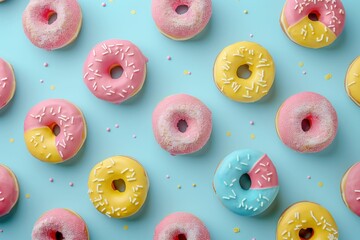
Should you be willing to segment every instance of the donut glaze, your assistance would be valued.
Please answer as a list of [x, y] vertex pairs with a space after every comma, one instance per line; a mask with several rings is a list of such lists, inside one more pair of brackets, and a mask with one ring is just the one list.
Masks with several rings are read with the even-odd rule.
[[[24, 31], [26, 35], [35, 46], [48, 50], [55, 50], [64, 47], [74, 41], [78, 35], [82, 24], [82, 14], [81, 9], [76, 0], [31, 0], [27, 6], [23, 14], [23, 19], [22, 17]], [[57, 14], [57, 19], [51, 24], [49, 24], [49, 19], [53, 14]]]
[[72, 211], [68, 209], [57, 208], [46, 212], [38, 219], [34, 225], [32, 232], [32, 240], [53, 240], [57, 239], [74, 240], [87, 240], [89, 239], [87, 227], [84, 221], [79, 215]]
[[[146, 75], [146, 64], [148, 60], [142, 53], [138, 47], [129, 41], [113, 39], [98, 43], [90, 52], [84, 64], [83, 71], [84, 76], [83, 77], [85, 83], [89, 90], [98, 98], [110, 102], [118, 104], [121, 103], [130, 98], [140, 91], [145, 81]], [[111, 70], [115, 67], [121, 67], [123, 72], [119, 79], [114, 80], [111, 75]]]
[[284, 144], [296, 151], [306, 153], [322, 151], [332, 143], [336, 135], [338, 126], [338, 121], [336, 111], [328, 100], [319, 94], [311, 92], [303, 92], [294, 95], [287, 99], [280, 107], [277, 113], [276, 120], [276, 127], [278, 135]]
[[[278, 193], [279, 189], [278, 177], [276, 169], [274, 165], [268, 156], [258, 151], [247, 149], [235, 151], [226, 156], [219, 165], [216, 170], [213, 181], [213, 187], [216, 194], [223, 205], [234, 213], [244, 216], [254, 216], [263, 213], [271, 204], [275, 199]], [[242, 187], [240, 180], [245, 173], [249, 176], [251, 185], [247, 190]]]
[[[35, 105], [26, 116], [24, 124], [24, 135], [26, 146], [32, 155], [42, 161], [52, 163], [59, 163], [70, 159], [75, 156], [82, 146], [86, 138], [86, 123], [81, 111], [74, 104], [62, 99], [49, 99]], [[55, 126], [59, 127], [60, 131], [58, 135], [55, 135], [54, 130]]]
[[[275, 76], [275, 65], [271, 56], [266, 49], [256, 43], [250, 42], [238, 42], [224, 48], [216, 58], [213, 71], [215, 84], [222, 94], [235, 101], [248, 103], [249, 102], [256, 102], [268, 94], [273, 84]], [[247, 79], [238, 76], [237, 72], [240, 66], [247, 66], [251, 74]]]
[[[212, 118], [211, 111], [198, 99], [192, 96], [184, 94], [175, 94], [177, 95], [168, 96], [157, 105], [153, 113], [152, 122], [154, 135], [156, 140], [163, 149], [173, 155], [193, 153], [201, 149], [206, 144], [210, 137], [212, 129]], [[182, 121], [186, 122], [187, 127], [185, 131], [181, 131], [178, 124]]]
[[14, 72], [12, 66], [4, 60], [0, 58], [0, 110], [7, 105], [12, 98], [15, 92], [16, 85]]
[[[211, 0], [152, 0], [152, 15], [156, 25], [161, 33], [170, 38], [176, 40], [186, 40], [194, 37], [200, 33], [207, 25], [211, 17], [212, 13], [212, 4]], [[175, 10], [180, 6], [185, 6], [189, 9], [184, 14], [180, 14]]]
[[[96, 209], [101, 213], [109, 217], [118, 218], [127, 218], [137, 213], [142, 207], [146, 200], [149, 187], [149, 182], [146, 171], [139, 162], [132, 158], [124, 156], [114, 156], [100, 162], [94, 166], [89, 175], [88, 184], [88, 193], [91, 201]], [[120, 180], [123, 184], [123, 189], [117, 187], [116, 182]]]
[[360, 105], [360, 57], [357, 57], [351, 64], [348, 69], [347, 72], [345, 79], [345, 88], [348, 95], [354, 103], [356, 103], [359, 107]]
[[[280, 217], [277, 226], [276, 240], [287, 240], [291, 239], [296, 240], [304, 240], [308, 239], [321, 240], [338, 240], [339, 236], [338, 233], [338, 229], [335, 221], [332, 216], [325, 208], [318, 204], [310, 202], [298, 202], [286, 209]], [[313, 232], [309, 238], [303, 238], [303, 231]], [[308, 230], [312, 229], [312, 231]]]
[[7, 167], [3, 165], [0, 164], [0, 217], [1, 217], [9, 213], [13, 208], [17, 202], [18, 201], [19, 193], [19, 188], [18, 183], [16, 177], [12, 171]]
[[302, 46], [310, 48], [321, 48], [329, 45], [335, 41], [338, 36], [342, 33], [345, 23], [345, 10], [341, 0], [287, 0], [282, 11], [280, 22], [284, 31], [291, 40]]
[[345, 173], [345, 174], [342, 179], [341, 184], [341, 188], [342, 196], [343, 200], [348, 208], [357, 215], [360, 216], [360, 162], [355, 164]]
[[177, 212], [171, 214], [166, 217], [156, 226], [153, 240], [180, 240], [184, 239], [189, 240], [210, 240], [210, 235], [206, 227], [201, 220], [192, 214], [183, 212]]

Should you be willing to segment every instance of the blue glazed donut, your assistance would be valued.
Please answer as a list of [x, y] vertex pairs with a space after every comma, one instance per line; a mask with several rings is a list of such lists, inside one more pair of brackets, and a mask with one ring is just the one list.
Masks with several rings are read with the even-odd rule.
[[216, 194], [224, 206], [235, 213], [244, 216], [254, 216], [262, 213], [269, 207], [276, 197], [279, 191], [278, 176], [274, 165], [267, 155], [259, 151], [247, 149], [235, 151], [226, 156], [220, 163], [216, 170], [213, 181], [213, 187]]

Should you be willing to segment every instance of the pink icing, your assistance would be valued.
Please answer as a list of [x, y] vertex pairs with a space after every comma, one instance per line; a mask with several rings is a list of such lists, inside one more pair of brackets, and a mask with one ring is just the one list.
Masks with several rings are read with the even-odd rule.
[[340, 0], [287, 0], [285, 5], [284, 12], [288, 25], [290, 26], [294, 25], [305, 17], [307, 17], [311, 13], [315, 13], [318, 17], [318, 21], [322, 22], [326, 26], [337, 36], [339, 36], [343, 30], [345, 22], [345, 10], [343, 5]]
[[0, 109], [4, 107], [11, 99], [14, 93], [15, 87], [15, 77], [11, 66], [7, 62], [0, 58]]
[[[35, 46], [48, 50], [54, 50], [65, 46], [75, 39], [81, 26], [82, 18], [81, 8], [80, 7], [76, 0], [30, 0], [23, 14], [23, 27], [26, 35]], [[51, 24], [48, 23], [49, 15], [55, 12], [57, 15], [56, 21]]]
[[[83, 66], [84, 81], [90, 91], [98, 98], [114, 103], [120, 103], [128, 99], [137, 93], [142, 87], [144, 83], [146, 75], [146, 67], [147, 59], [138, 48], [138, 47], [129, 41], [113, 39], [98, 43], [90, 52]], [[110, 72], [113, 66], [122, 66], [123, 72], [119, 79], [112, 79]]]
[[251, 184], [250, 189], [256, 189], [269, 188], [276, 187], [279, 185], [278, 181], [278, 177], [276, 169], [274, 165], [267, 155], [265, 154], [255, 163], [253, 167], [248, 173], [248, 176], [249, 174], [251, 180]]
[[[284, 144], [297, 151], [302, 152], [318, 152], [326, 148], [334, 139], [337, 133], [338, 121], [336, 111], [328, 100], [324, 97], [316, 93], [310, 92], [303, 92], [294, 95], [289, 98], [283, 103], [278, 112], [277, 119], [277, 124], [276, 124], [279, 136]], [[305, 118], [310, 122], [310, 130], [304, 131], [302, 127], [302, 123]]]
[[17, 181], [15, 176], [11, 171], [11, 170], [6, 167], [2, 165], [0, 165], [0, 217], [1, 217], [9, 213], [16, 203], [18, 199], [19, 195], [19, 190]]
[[[205, 28], [209, 21], [212, 14], [212, 4], [211, 0], [152, 0], [152, 15], [155, 22], [160, 31], [174, 39], [185, 40], [193, 37], [199, 33]], [[179, 14], [176, 12], [176, 8], [181, 5], [184, 5], [188, 7], [188, 11], [183, 14]]]
[[80, 149], [84, 142], [86, 134], [86, 125], [85, 120], [80, 110], [74, 104], [62, 99], [50, 99], [39, 103], [32, 108], [26, 116], [24, 124], [24, 130], [25, 132], [29, 130], [46, 127], [51, 127], [56, 123], [60, 128], [60, 133], [56, 136], [54, 144], [55, 144], [60, 155], [64, 161], [73, 157]]
[[[153, 240], [176, 240], [180, 239], [193, 240], [210, 240], [210, 235], [206, 227], [202, 222], [202, 221], [195, 216], [189, 213], [179, 212], [171, 214], [166, 217], [156, 226]], [[181, 235], [186, 238], [180, 238], [179, 235]]]
[[347, 175], [344, 192], [345, 200], [350, 209], [357, 215], [360, 216], [360, 162], [352, 166]]
[[[166, 98], [158, 104], [153, 113], [153, 117], [152, 122], [155, 138], [162, 148], [174, 155], [181, 154], [186, 154], [195, 152], [201, 149], [206, 144], [210, 137], [212, 129], [212, 122], [211, 111], [198, 99], [192, 96], [184, 94], [176, 94], [178, 95], [173, 95]], [[178, 127], [179, 120], [184, 120], [187, 124], [186, 132], [181, 132]]]
[[59, 239], [56, 236], [57, 232], [60, 233], [65, 240], [89, 240], [88, 233], [86, 224], [81, 217], [69, 210], [65, 209], [57, 208], [59, 209], [53, 209], [45, 213], [38, 219], [33, 228], [32, 233], [32, 240], [43, 240], [47, 239], [52, 240]]

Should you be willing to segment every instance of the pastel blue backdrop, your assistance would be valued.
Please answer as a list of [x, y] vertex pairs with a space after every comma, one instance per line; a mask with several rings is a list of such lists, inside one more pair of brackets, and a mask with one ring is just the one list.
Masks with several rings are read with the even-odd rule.
[[[79, 36], [73, 44], [63, 49], [49, 52], [32, 45], [23, 32], [22, 15], [28, 1], [7, 0], [0, 4], [0, 56], [10, 62], [15, 70], [17, 85], [15, 97], [6, 109], [0, 113], [0, 162], [10, 167], [18, 177], [20, 188], [20, 200], [9, 216], [0, 219], [0, 238], [5, 240], [30, 239], [33, 224], [43, 212], [53, 208], [69, 208], [80, 214], [88, 225], [91, 239], [147, 240], [152, 239], [155, 226], [165, 216], [176, 211], [186, 211], [197, 215], [207, 226], [214, 240], [252, 239], [263, 240], [275, 239], [277, 221], [282, 212], [294, 202], [305, 200], [320, 203], [330, 211], [338, 224], [341, 239], [350, 240], [358, 239], [357, 229], [360, 223], [360, 218], [348, 210], [342, 201], [340, 193], [340, 182], [343, 174], [350, 166], [359, 160], [360, 110], [348, 97], [343, 86], [347, 67], [360, 52], [360, 16], [358, 12], [360, 1], [344, 0], [347, 17], [345, 30], [341, 36], [332, 46], [317, 50], [300, 47], [289, 40], [281, 30], [279, 19], [284, 1], [252, 0], [214, 0], [212, 18], [206, 30], [193, 40], [182, 42], [173, 41], [160, 34], [151, 18], [151, 0], [113, 0], [103, 7], [100, 0], [79, 0], [83, 13], [83, 25]], [[216, 197], [212, 188], [213, 174], [220, 160], [229, 153], [240, 148], [253, 148], [267, 153], [276, 165], [280, 181], [280, 191], [274, 205], [263, 215], [256, 217], [241, 217], [227, 210]], [[82, 150], [75, 158], [65, 164], [51, 165], [38, 161], [29, 154], [23, 141], [23, 121], [29, 109], [37, 103], [48, 98], [63, 98], [71, 101], [83, 110], [88, 126], [88, 137]], [[136, 44], [149, 59], [146, 83], [140, 93], [130, 101], [120, 105], [115, 105], [95, 98], [88, 90], [82, 80], [82, 69], [85, 58], [93, 46], [99, 42], [110, 38], [126, 39]], [[130, 219], [110, 219], [94, 209], [87, 196], [87, 181], [89, 172], [96, 163], [112, 155], [127, 155], [138, 159], [147, 170], [151, 184], [147, 202], [138, 216]], [[331, 146], [323, 152], [314, 154], [300, 154], [284, 146], [277, 136], [274, 123], [275, 115], [282, 102], [290, 96], [301, 91], [312, 91], [322, 94], [330, 100], [337, 111], [339, 119], [338, 135]], [[238, 103], [228, 99], [217, 90], [213, 81], [212, 70], [215, 57], [224, 47], [238, 41], [254, 41], [264, 46], [272, 55], [276, 64], [276, 80], [270, 94], [260, 102], [249, 104]], [[213, 129], [211, 140], [203, 150], [196, 154], [174, 157], [161, 149], [154, 139], [151, 122], [153, 109], [164, 97], [177, 93], [186, 93], [200, 98], [213, 112]], [[332, 74], [332, 79], [325, 80], [326, 74]], [[241, 228], [239, 233], [232, 232], [235, 227]], [[47, 68], [43, 66], [44, 61], [50, 64]], [[186, 69], [191, 75], [183, 74]]]

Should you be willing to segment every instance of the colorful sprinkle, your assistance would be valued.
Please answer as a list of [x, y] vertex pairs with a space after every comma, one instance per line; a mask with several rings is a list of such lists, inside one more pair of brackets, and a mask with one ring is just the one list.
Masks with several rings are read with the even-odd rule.
[[54, 182], [54, 179], [53, 178], [49, 178], [50, 183], [51, 182]]
[[182, 188], [181, 185], [177, 185], [177, 188], [180, 189]]
[[138, 137], [134, 134], [133, 133], [132, 138], [136, 139]]
[[324, 185], [324, 183], [320, 181], [319, 183], [318, 181], [318, 186], [321, 187], [325, 186]]
[[46, 62], [44, 62], [43, 65], [44, 67], [48, 67], [50, 65]]
[[171, 61], [170, 60], [172, 59], [171, 56], [167, 56], [167, 60]]
[[102, 7], [106, 7], [106, 3], [104, 2], [100, 5], [102, 5]]
[[184, 70], [184, 75], [191, 75], [191, 72], [187, 70]]
[[124, 225], [123, 229], [126, 230], [130, 229], [129, 228], [128, 225]]
[[304, 66], [304, 62], [299, 62], [298, 65], [299, 67], [303, 67]]
[[44, 80], [42, 79], [38, 80], [41, 82], [39, 83], [44, 83]]
[[256, 137], [255, 134], [250, 134], [250, 137], [253, 141]]
[[108, 127], [107, 129], [106, 127], [106, 131], [109, 132], [112, 130]]
[[165, 177], [166, 179], [170, 179], [170, 175], [166, 175]]
[[55, 86], [53, 85], [51, 85], [50, 88], [50, 90], [53, 90], [51, 91], [55, 90]]
[[29, 199], [30, 198], [30, 194], [27, 193], [25, 196], [25, 198]]
[[129, 12], [133, 15], [135, 15], [137, 13], [136, 10], [132, 10]]
[[3, 233], [5, 231], [2, 229], [0, 229], [0, 233]]
[[250, 38], [253, 38], [255, 36], [253, 34], [249, 34]]
[[74, 186], [74, 183], [73, 182], [69, 182], [69, 186], [72, 187]]
[[231, 136], [231, 132], [227, 131], [226, 134], [226, 136], [230, 137]]
[[305, 75], [308, 73], [306, 71], [302, 71], [302, 74]]
[[119, 124], [115, 124], [114, 126], [115, 128], [119, 128]]
[[310, 180], [311, 178], [311, 176], [306, 176], [308, 177], [306, 178]]
[[248, 14], [249, 13], [248, 10], [244, 10], [243, 12], [244, 14]]
[[332, 78], [332, 74], [328, 73], [330, 74], [326, 74], [324, 78], [326, 79], [324, 80], [330, 80]]
[[240, 232], [240, 228], [236, 227], [234, 228], [233, 229], [234, 234], [235, 233], [239, 233]]
[[11, 143], [13, 143], [15, 141], [14, 138], [10, 138], [9, 141]]
[[254, 125], [254, 121], [250, 121], [249, 123], [250, 125]]
[[193, 183], [192, 185], [193, 187], [197, 187], [197, 184]]

